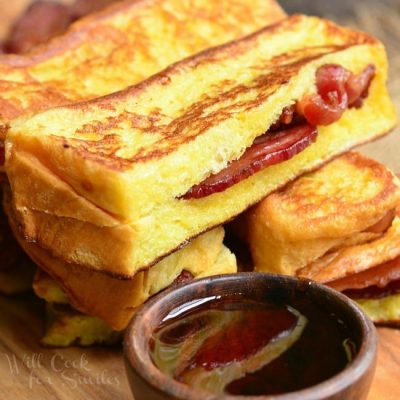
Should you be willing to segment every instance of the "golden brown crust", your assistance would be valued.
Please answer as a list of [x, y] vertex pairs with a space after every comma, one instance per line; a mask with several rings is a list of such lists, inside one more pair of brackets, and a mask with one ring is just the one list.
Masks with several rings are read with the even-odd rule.
[[[113, 227], [119, 225], [119, 221], [110, 214], [89, 202], [83, 197], [78, 195], [71, 187], [58, 177], [48, 171], [43, 165], [38, 163], [35, 159], [24, 153], [21, 152], [14, 155], [13, 160], [13, 168], [16, 168], [19, 179], [15, 182], [13, 189], [19, 195], [14, 199], [16, 210], [25, 209], [29, 203], [30, 198], [37, 195], [36, 209], [45, 209], [50, 200], [55, 207], [51, 214], [66, 217], [72, 217], [76, 219], [90, 222], [100, 226]], [[82, 185], [87, 191], [90, 184], [82, 178]], [[32, 171], [35, 171], [35, 180], [32, 182]], [[52, 188], [51, 192], [47, 190], [50, 186]], [[47, 191], [46, 197], [41, 195]], [[24, 192], [23, 188], [30, 188]]]
[[[248, 229], [247, 221], [245, 219], [247, 213], [252, 213], [254, 210], [254, 206], [255, 206], [262, 202], [257, 202], [255, 203], [251, 203], [246, 207], [247, 212], [242, 214], [243, 215], [238, 214], [232, 217], [230, 221], [233, 220], [232, 229], [238, 237], [244, 241], [247, 241]], [[344, 149], [340, 154], [336, 154], [331, 157], [324, 160], [319, 164], [313, 166], [308, 169], [302, 171], [302, 175], [315, 171], [336, 159], [341, 157], [348, 152], [352, 150], [355, 146]], [[356, 146], [360, 146], [371, 143], [384, 137], [389, 134], [393, 129], [393, 128], [388, 131], [384, 132], [378, 137], [371, 138], [364, 141], [360, 141]], [[284, 182], [275, 189], [274, 193], [283, 190], [299, 178], [297, 176], [288, 181]], [[396, 175], [400, 178], [399, 174]]]
[[[18, 154], [26, 153], [91, 204], [113, 216], [122, 224], [130, 224], [135, 232], [128, 260], [112, 272], [128, 276], [148, 266], [189, 238], [229, 219], [300, 173], [363, 141], [377, 136], [392, 127], [395, 117], [385, 86], [386, 72], [386, 57], [381, 44], [354, 45], [347, 43], [346, 28], [340, 37], [324, 37], [327, 22], [316, 18], [294, 17], [295, 29], [288, 23], [279, 24], [283, 31], [271, 34], [268, 30], [236, 42], [237, 48], [246, 47], [243, 43], [253, 42], [251, 49], [232, 58], [225, 58], [225, 47], [213, 50], [221, 50], [221, 60], [198, 63], [191, 69], [190, 60], [183, 61], [183, 68], [166, 78], [136, 92], [141, 85], [128, 89], [133, 95], [121, 100], [112, 97], [86, 103], [81, 107], [62, 107], [13, 122], [8, 138], [7, 168], [17, 207], [53, 216], [60, 225], [33, 238], [62, 258], [87, 264], [87, 260], [77, 259], [68, 243], [67, 231], [61, 232], [64, 217], [78, 220], [77, 225], [84, 227], [86, 236], [99, 235], [102, 223], [78, 215], [72, 207], [69, 215], [61, 215], [58, 205], [51, 201], [44, 204], [54, 186], [44, 182], [44, 190], [28, 192], [24, 184], [16, 191], [17, 183], [22, 179], [15, 161]], [[222, 169], [271, 125], [284, 107], [315, 88], [315, 71], [321, 64], [335, 62], [356, 73], [372, 62], [376, 65], [377, 73], [371, 85], [370, 94], [361, 108], [348, 110], [337, 124], [321, 129], [317, 142], [291, 160], [264, 170], [225, 191], [196, 201], [182, 200], [180, 196], [211, 173]], [[97, 252], [86, 242], [84, 251], [94, 256]], [[58, 249], [48, 238], [60, 236]], [[22, 190], [27, 204], [20, 204]], [[103, 265], [93, 262], [93, 268], [102, 269]], [[153, 151], [157, 151], [157, 157], [164, 156], [152, 161]], [[376, 103], [383, 109], [377, 116]], [[279, 65], [275, 65], [277, 56], [281, 57]], [[113, 262], [107, 268], [114, 268]]]
[[[70, 258], [65, 255], [65, 248], [62, 249], [62, 254], [41, 240], [40, 236], [34, 235], [32, 230], [29, 235], [25, 228], [27, 221], [29, 224], [29, 220], [23, 218], [19, 220], [21, 233], [25, 240], [29, 242], [38, 244], [48, 252], [48, 254], [58, 258], [62, 258], [64, 263], [69, 264], [73, 263]], [[151, 263], [143, 265], [137, 270], [144, 271], [150, 268], [167, 256], [183, 248], [189, 243], [197, 237], [215, 228], [221, 224], [215, 224], [207, 227], [196, 234], [188, 238], [170, 251], [159, 256], [153, 259]], [[127, 279], [132, 279], [132, 274], [124, 273], [117, 271], [110, 270], [110, 266], [101, 272], [110, 277], [124, 280]], [[302, 169], [300, 173], [304, 174], [314, 171], [342, 155], [338, 155], [324, 160], [307, 168]], [[48, 221], [53, 228], [60, 222], [50, 215], [48, 216], [39, 212], [33, 212], [27, 208], [27, 216], [35, 216], [40, 220], [43, 216], [46, 221], [49, 217], [51, 221]], [[278, 191], [283, 189], [297, 178], [295, 175], [290, 181], [282, 180], [280, 184], [276, 186], [275, 190]], [[43, 222], [36, 221], [31, 228], [43, 228]], [[101, 226], [103, 226], [103, 216], [100, 220], [97, 215], [94, 221]], [[85, 265], [81, 259], [78, 264], [93, 270], [93, 265]], [[247, 204], [246, 209], [254, 206], [254, 201]], [[226, 223], [239, 215], [235, 214], [230, 219], [225, 221]], [[373, 140], [360, 141], [360, 145]], [[116, 264], [114, 260], [111, 264], [114, 268]], [[62, 198], [60, 198], [58, 203], [63, 203]], [[20, 176], [23, 176], [22, 170], [18, 170], [21, 172]], [[63, 218], [61, 218], [61, 224], [63, 224]], [[102, 241], [98, 244], [102, 247]], [[342, 149], [345, 152], [349, 149]], [[73, 223], [72, 218], [69, 222]], [[122, 259], [118, 255], [118, 259]], [[386, 132], [383, 135], [390, 133]], [[51, 184], [55, 187], [54, 183]]]
[[212, 274], [235, 272], [236, 261], [233, 255], [229, 256], [222, 265], [217, 265], [219, 256], [224, 250], [222, 242], [224, 233], [222, 228], [218, 228], [198, 238], [183, 250], [175, 253], [146, 272], [139, 272], [129, 279], [123, 279], [112, 277], [108, 274], [101, 271], [95, 271], [73, 263], [67, 263], [60, 259], [55, 257], [37, 244], [26, 241], [16, 221], [9, 195], [4, 197], [4, 206], [13, 232], [21, 246], [33, 260], [39, 266], [47, 273], [60, 285], [67, 295], [71, 305], [82, 312], [102, 318], [115, 330], [120, 330], [124, 329], [134, 313], [136, 307], [143, 303], [148, 297], [171, 284], [176, 277], [185, 269], [192, 273], [194, 277]]
[[60, 106], [70, 102], [71, 98], [55, 88], [49, 87], [39, 82], [11, 82], [4, 80], [0, 80], [0, 141], [4, 143], [9, 126], [9, 121], [19, 116], [24, 112], [38, 112], [53, 106]]
[[[365, 34], [334, 26], [331, 22], [323, 20], [319, 21], [299, 15], [295, 15], [258, 31], [242, 39], [204, 51], [170, 66], [163, 71], [140, 83], [121, 91], [97, 99], [72, 104], [63, 108], [66, 117], [69, 110], [89, 115], [93, 114], [93, 119], [76, 126], [75, 132], [68, 132], [68, 140], [61, 134], [56, 133], [52, 139], [56, 148], [63, 147], [67, 153], [73, 151], [77, 156], [101, 164], [114, 171], [126, 171], [133, 165], [163, 158], [217, 125], [224, 123], [235, 115], [256, 109], [300, 71], [302, 67], [319, 58], [354, 46], [366, 44], [378, 44], [376, 40]], [[216, 80], [213, 86], [214, 95], [203, 94], [200, 98], [181, 104], [182, 110], [178, 113], [168, 112], [168, 105], [155, 101], [148, 102], [148, 109], [144, 113], [141, 107], [128, 107], [137, 100], [139, 105], [144, 97], [150, 100], [156, 97], [159, 89], [163, 89], [162, 96], [172, 96], [168, 91], [169, 86], [173, 92], [172, 81], [179, 80], [180, 76], [191, 77], [199, 66], [208, 65], [218, 68], [226, 61], [233, 63], [233, 59], [248, 53], [251, 57], [251, 49], [260, 47], [260, 42], [267, 41], [274, 37], [287, 33], [289, 29], [307, 29], [306, 23], [319, 25], [326, 35], [319, 45], [295, 47], [292, 51], [277, 54], [267, 59], [261, 57], [248, 65], [247, 69], [265, 71], [244, 83], [239, 80]], [[127, 148], [129, 138], [118, 135], [122, 128], [134, 132], [135, 136], [134, 145]], [[113, 110], [100, 119], [95, 110]], [[252, 92], [257, 93], [256, 98], [248, 94]]]
[[400, 218], [396, 217], [393, 221], [392, 226], [379, 238], [370, 242], [354, 246], [345, 247], [331, 253], [329, 253], [298, 271], [297, 276], [313, 280], [324, 283], [333, 281], [377, 266], [394, 259], [400, 256]]
[[[205, 64], [232, 59], [241, 55], [247, 52], [256, 45], [259, 40], [268, 40], [269, 37], [280, 34], [288, 29], [296, 30], [303, 21], [306, 16], [300, 14], [296, 14], [269, 25], [245, 37], [238, 40], [234, 40], [228, 43], [204, 50], [194, 55], [175, 63], [148, 79], [124, 90], [110, 94], [101, 98], [92, 100], [97, 104], [102, 105], [112, 99], [122, 100], [129, 96], [136, 95], [150, 86], [160, 84], [166, 86], [170, 83], [173, 77], [180, 74], [186, 73], [188, 69], [194, 69], [200, 65]], [[320, 54], [324, 54], [341, 50], [353, 46], [367, 44], [379, 44], [378, 40], [366, 33], [358, 32], [341, 27], [328, 20], [323, 20], [325, 33], [332, 44], [326, 43], [320, 46]], [[314, 49], [305, 46], [300, 50], [287, 55], [287, 53], [278, 55], [267, 61], [269, 65], [299, 63], [304, 64], [312, 60], [317, 56]], [[279, 73], [268, 77], [269, 84], [282, 83], [283, 77]], [[261, 76], [259, 80], [260, 87], [265, 77]], [[71, 108], [81, 107], [79, 105], [71, 104]], [[258, 67], [262, 69], [266, 67], [265, 64]], [[237, 88], [236, 90], [247, 90], [244, 88]], [[80, 103], [84, 108], [85, 102]], [[291, 78], [288, 75], [286, 82]], [[282, 74], [287, 71], [283, 70]]]
[[[1, 118], [7, 121], [24, 112], [36, 111], [78, 100], [91, 98], [118, 90], [142, 80], [180, 58], [187, 56], [210, 46], [219, 44], [242, 36], [284, 17], [284, 12], [274, 0], [257, 0], [256, 4], [249, 0], [220, 1], [218, 10], [210, 0], [199, 0], [189, 3], [176, 0], [138, 0], [119, 3], [103, 11], [84, 18], [71, 26], [67, 33], [25, 55], [0, 55], [0, 73]], [[163, 38], [158, 34], [159, 30], [165, 32]], [[186, 36], [179, 34], [182, 30], [187, 32]], [[12, 82], [14, 89], [7, 87]], [[30, 91], [26, 90], [25, 85], [29, 85]]]
[[323, 237], [328, 238], [341, 237], [362, 231], [375, 223], [388, 211], [394, 208], [400, 198], [399, 183], [390, 170], [383, 165], [372, 159], [355, 152], [348, 152], [309, 175], [305, 175], [283, 189], [269, 196], [251, 212], [265, 214], [261, 218], [270, 221], [276, 236], [290, 240], [295, 240], [301, 237], [303, 240]]
[[[184, 112], [178, 118], [171, 118], [165, 115], [161, 118], [137, 114], [126, 110], [106, 118], [103, 122], [96, 120], [84, 124], [75, 131], [72, 136], [67, 138], [54, 135], [49, 137], [56, 149], [63, 148], [65, 153], [72, 152], [75, 156], [103, 166], [115, 172], [124, 172], [139, 164], [163, 159], [208, 131], [236, 115], [256, 108], [262, 104], [299, 72], [302, 67], [319, 58], [358, 44], [354, 43], [344, 46], [327, 46], [322, 49], [313, 49], [314, 55], [296, 54], [301, 58], [279, 66], [275, 65], [274, 70], [265, 75], [261, 75], [248, 86], [240, 84], [227, 90], [222, 86], [223, 101], [220, 97], [206, 97], [188, 106]], [[191, 64], [191, 58], [160, 73], [139, 84], [122, 91], [97, 99], [64, 106], [62, 110], [68, 112], [68, 110], [89, 113], [96, 109], [114, 108], [113, 103], [119, 105], [127, 99], [132, 103], [135, 97], [148, 92], [157, 92], [157, 86], [166, 76], [178, 74]], [[134, 150], [127, 150], [132, 156], [125, 157], [126, 139], [111, 132], [116, 129], [120, 130], [128, 125], [129, 129], [134, 130], [144, 145], [136, 144]], [[250, 91], [257, 91], [257, 97], [246, 100], [238, 100]], [[221, 113], [220, 103], [227, 103]], [[206, 56], [203, 63], [211, 60]], [[273, 58], [268, 67], [274, 65]], [[151, 140], [151, 147], [146, 143]], [[57, 108], [53, 110], [57, 114]]]
[[315, 171], [303, 175], [295, 181], [268, 196], [241, 218], [240, 229], [246, 233], [256, 270], [294, 275], [297, 271], [302, 277], [316, 279], [309, 270], [310, 263], [323, 272], [331, 257], [345, 248], [355, 248], [380, 239], [382, 232], [373, 232], [367, 231], [395, 208], [400, 200], [400, 187], [397, 179], [390, 170], [378, 162], [358, 153], [349, 152], [324, 165]]
[[[138, 115], [125, 110], [106, 119], [102, 122], [96, 121], [84, 125], [75, 132], [74, 137], [68, 140], [76, 153], [98, 163], [103, 164], [116, 171], [128, 170], [133, 164], [162, 158], [195, 139], [211, 127], [222, 123], [235, 114], [256, 108], [272, 95], [280, 87], [288, 83], [306, 64], [323, 56], [358, 45], [379, 43], [375, 39], [366, 34], [341, 28], [328, 21], [323, 21], [326, 31], [335, 37], [328, 39], [334, 44], [302, 49], [279, 55], [267, 61], [263, 59], [261, 65], [251, 65], [252, 69], [267, 70], [266, 74], [262, 74], [248, 85], [239, 84], [231, 86], [231, 82], [219, 82], [224, 103], [228, 103], [222, 114], [218, 106], [221, 101], [221, 97], [206, 97], [190, 105], [180, 117], [172, 120], [165, 115]], [[120, 103], [134, 98], [145, 93], [156, 92], [158, 86], [168, 87], [172, 81], [190, 70], [195, 70], [198, 66], [232, 59], [249, 51], [261, 40], [268, 41], [270, 37], [290, 28], [294, 30], [304, 21], [304, 16], [294, 15], [282, 21], [264, 28], [242, 39], [204, 51], [172, 65], [142, 82], [121, 91], [94, 100], [67, 105], [68, 109], [89, 111], [95, 108], [114, 107]], [[131, 127], [145, 135], [157, 135], [157, 139], [150, 148], [147, 146], [139, 147], [131, 157], [122, 157], [118, 155], [123, 145], [119, 137], [108, 133], [112, 128], [116, 128], [127, 121]], [[258, 97], [236, 102], [241, 96], [250, 90], [258, 92]], [[86, 134], [96, 132], [96, 142], [83, 140]], [[190, 124], [190, 134], [185, 133]]]
[[[113, 19], [125, 15], [132, 19], [140, 17], [140, 10], [153, 9], [163, 2], [159, 0], [126, 0], [110, 6], [103, 10], [89, 15], [74, 23], [67, 33], [52, 39], [49, 43], [36, 47], [30, 53], [23, 55], [0, 55], [0, 63], [20, 68], [37, 64], [83, 45], [87, 45], [97, 36], [103, 37], [113, 32], [104, 32], [107, 25], [113, 25]], [[265, 9], [258, 7], [257, 13], [253, 11], [256, 6], [250, 7], [250, 3], [244, 3], [240, 1], [230, 0], [229, 3], [219, 3], [219, 13], [214, 13], [207, 3], [193, 2], [182, 7], [182, 13], [192, 17], [202, 18], [207, 19], [210, 23], [217, 22], [227, 34], [233, 29], [239, 32], [243, 30], [251, 31], [250, 26], [258, 13], [260, 18], [265, 18], [264, 24], [268, 24], [268, 22], [284, 18], [286, 15], [276, 0], [264, 1]], [[226, 14], [220, 19], [220, 14], [229, 9], [238, 20], [234, 22], [230, 21]], [[139, 48], [146, 48], [147, 44], [144, 39], [142, 43], [134, 43]], [[169, 8], [173, 9], [174, 5], [165, 3], [165, 13]], [[182, 18], [180, 27], [184, 31], [185, 20]], [[236, 24], [236, 29], [231, 25]], [[170, 17], [174, 17], [171, 12]]]

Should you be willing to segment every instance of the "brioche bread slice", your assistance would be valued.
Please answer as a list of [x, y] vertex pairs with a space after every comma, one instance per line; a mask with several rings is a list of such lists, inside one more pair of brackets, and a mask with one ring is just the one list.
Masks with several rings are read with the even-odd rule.
[[[6, 145], [6, 165], [18, 221], [23, 226], [27, 237], [63, 260], [121, 276], [134, 276], [136, 272], [150, 266], [191, 238], [230, 219], [292, 179], [356, 145], [373, 139], [389, 131], [395, 123], [395, 111], [386, 91], [387, 63], [384, 48], [378, 41], [365, 34], [342, 28], [322, 19], [297, 15], [235, 42], [206, 51], [176, 64], [140, 84], [103, 98], [50, 110], [31, 117], [21, 118], [12, 122]], [[189, 189], [242, 155], [246, 148], [275, 122], [282, 110], [307, 94], [315, 93], [315, 74], [318, 67], [332, 63], [339, 64], [356, 74], [370, 64], [375, 64], [376, 73], [362, 107], [348, 109], [339, 121], [329, 126], [320, 127], [317, 141], [292, 159], [267, 168], [223, 191], [197, 200], [180, 199]]]
[[[304, 268], [302, 276], [311, 279], [317, 278], [317, 274], [311, 274], [310, 264], [329, 252], [328, 258], [337, 249], [360, 245], [365, 250], [370, 246], [370, 242], [378, 240], [382, 234], [366, 231], [394, 209], [400, 201], [400, 185], [398, 180], [388, 168], [376, 161], [358, 153], [348, 152], [313, 172], [304, 175], [281, 190], [268, 196], [240, 218], [245, 229], [254, 264], [256, 270], [291, 275]], [[324, 264], [318, 271], [326, 276], [329, 270], [333, 279], [341, 277], [342, 269], [337, 267], [329, 268]], [[347, 267], [368, 268], [365, 262], [350, 262]], [[385, 255], [381, 250], [380, 255], [382, 263]], [[330, 279], [315, 279], [324, 282]]]
[[238, 218], [232, 225], [232, 229], [240, 234], [241, 238], [246, 238], [251, 252], [255, 270], [291, 275], [325, 284], [343, 292], [357, 302], [375, 323], [398, 325], [400, 320], [400, 296], [396, 290], [399, 275], [400, 247], [400, 182], [388, 168], [376, 161], [358, 153], [348, 152], [315, 171], [302, 176], [279, 191], [268, 196], [258, 204]]
[[[282, 18], [286, 15], [275, 0], [250, 0], [220, 1], [217, 8], [211, 0], [196, 0], [189, 3], [175, 0], [129, 0], [87, 17], [74, 24], [67, 33], [27, 55], [0, 55], [0, 140], [5, 138], [7, 121], [23, 113], [34, 111], [106, 94], [138, 82], [175, 61], [210, 46], [243, 36], [269, 23]], [[24, 264], [18, 269], [14, 264], [0, 267], [0, 293], [11, 293], [30, 289], [34, 270], [33, 264], [24, 260]], [[181, 35], [183, 29], [187, 34]]]
[[45, 109], [53, 106], [96, 97], [116, 91], [138, 82], [159, 71], [175, 61], [202, 50], [243, 36], [279, 19], [283, 18], [285, 14], [275, 0], [218, 0], [218, 7], [213, 0], [184, 1], [180, 0], [128, 0], [86, 17], [77, 22], [63, 35], [25, 55], [0, 55], [0, 125], [23, 113]]
[[346, 245], [334, 250], [327, 254], [313, 260], [307, 265], [297, 271], [297, 275], [303, 278], [310, 279], [324, 283], [333, 283], [336, 281], [386, 263], [400, 257], [400, 212], [398, 212], [388, 229], [374, 240], [354, 245], [346, 246]]
[[219, 227], [199, 236], [182, 249], [170, 255], [146, 271], [138, 272], [132, 279], [120, 279], [112, 277], [101, 271], [96, 271], [75, 264], [71, 264], [53, 256], [47, 251], [36, 244], [27, 242], [17, 224], [9, 197], [5, 195], [4, 206], [13, 232], [22, 247], [38, 266], [53, 278], [57, 286], [49, 281], [34, 284], [35, 293], [46, 300], [64, 303], [65, 301], [57, 287], [61, 288], [67, 297], [69, 303], [76, 309], [84, 313], [101, 318], [111, 327], [116, 330], [124, 329], [134, 314], [136, 308], [150, 297], [168, 286], [184, 271], [190, 272], [194, 279], [224, 273], [233, 273], [237, 271], [235, 256], [223, 245], [224, 229]]

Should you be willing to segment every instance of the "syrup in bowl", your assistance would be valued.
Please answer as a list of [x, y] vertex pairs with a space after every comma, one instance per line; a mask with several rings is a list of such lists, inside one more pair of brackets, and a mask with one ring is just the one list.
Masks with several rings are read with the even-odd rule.
[[242, 294], [215, 296], [201, 299], [184, 304], [169, 312], [160, 325], [152, 334], [149, 344], [151, 359], [158, 369], [174, 379], [189, 386], [216, 394], [247, 395], [253, 396], [286, 393], [309, 387], [328, 379], [343, 370], [352, 360], [358, 350], [356, 342], [352, 337], [351, 328], [338, 316], [322, 304], [311, 302], [307, 296], [298, 293], [290, 297], [272, 302], [251, 299]]

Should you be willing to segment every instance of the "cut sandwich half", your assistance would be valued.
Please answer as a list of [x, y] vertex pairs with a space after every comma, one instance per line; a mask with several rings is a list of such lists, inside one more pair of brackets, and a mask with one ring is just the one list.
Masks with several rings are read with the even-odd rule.
[[[103, 272], [89, 269], [77, 264], [71, 264], [59, 258], [55, 257], [37, 244], [26, 241], [18, 226], [9, 196], [5, 196], [4, 205], [13, 232], [22, 247], [42, 270], [46, 271], [56, 282], [51, 284], [48, 280], [41, 285], [36, 281], [34, 288], [36, 294], [51, 303], [65, 303], [65, 298], [71, 306], [82, 313], [101, 318], [107, 325], [115, 330], [121, 330], [125, 328], [132, 317], [137, 307], [143, 303], [151, 296], [175, 283], [188, 279], [192, 279], [227, 273], [233, 273], [237, 271], [235, 256], [223, 245], [224, 229], [219, 227], [199, 236], [182, 249], [173, 253], [146, 271], [138, 272], [133, 278], [119, 279]], [[66, 296], [63, 301], [60, 293]]]
[[377, 238], [368, 242], [352, 246], [347, 246], [336, 250], [298, 271], [298, 276], [316, 280], [326, 284], [342, 292], [359, 303], [366, 313], [375, 323], [400, 326], [400, 200], [395, 213], [389, 212], [383, 222], [379, 222], [379, 228], [372, 227], [374, 230], [379, 229], [379, 234]]
[[[76, 23], [63, 35], [25, 55], [0, 55], [0, 180], [4, 162], [3, 142], [10, 121], [20, 115], [107, 94], [139, 82], [176, 61], [211, 46], [241, 37], [286, 16], [275, 0], [220, 0], [217, 8], [213, 0], [197, 0], [193, 2], [183, 2], [179, 0], [153, 0], [139, 1], [133, 0], [124, 2], [85, 18]], [[21, 253], [11, 236], [5, 221], [1, 225], [0, 247], [3, 262], [0, 267], [0, 293], [12, 294], [29, 289], [35, 269]]]
[[34, 242], [53, 256], [69, 263], [121, 277], [131, 277], [154, 264], [192, 238], [232, 218], [294, 178], [354, 146], [373, 139], [389, 131], [395, 124], [395, 111], [386, 91], [387, 64], [384, 48], [376, 39], [317, 18], [296, 15], [238, 41], [206, 51], [176, 64], [140, 84], [100, 99], [57, 108], [13, 121], [7, 137], [6, 166], [12, 192], [12, 200], [15, 216], [28, 242]]
[[239, 230], [247, 235], [255, 270], [292, 275], [317, 281], [328, 285], [343, 292], [359, 302], [374, 322], [385, 323], [398, 323], [400, 319], [400, 219], [399, 209], [400, 201], [400, 183], [393, 173], [380, 163], [358, 153], [349, 152], [311, 173], [304, 175], [281, 190], [269, 196], [246, 213], [236, 224], [241, 225]]

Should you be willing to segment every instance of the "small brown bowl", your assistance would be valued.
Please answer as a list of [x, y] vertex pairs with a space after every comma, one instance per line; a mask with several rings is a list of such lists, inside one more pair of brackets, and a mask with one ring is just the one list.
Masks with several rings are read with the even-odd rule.
[[[124, 341], [125, 363], [129, 381], [135, 400], [236, 400], [241, 399], [252, 400], [321, 400], [334, 399], [361, 400], [366, 399], [375, 369], [377, 348], [377, 335], [373, 325], [354, 302], [338, 292], [313, 282], [279, 275], [256, 273], [240, 273], [228, 275], [222, 275], [199, 280], [164, 291], [141, 307], [127, 329]], [[326, 381], [302, 390], [271, 396], [244, 396], [218, 395], [195, 389], [176, 381], [159, 370], [152, 362], [149, 351], [149, 339], [154, 331], [171, 311], [180, 306], [191, 301], [217, 295], [241, 294], [251, 299], [270, 302], [278, 298], [289, 298], [298, 290], [311, 301], [323, 304], [349, 325], [359, 349], [353, 360], [342, 371]]]

